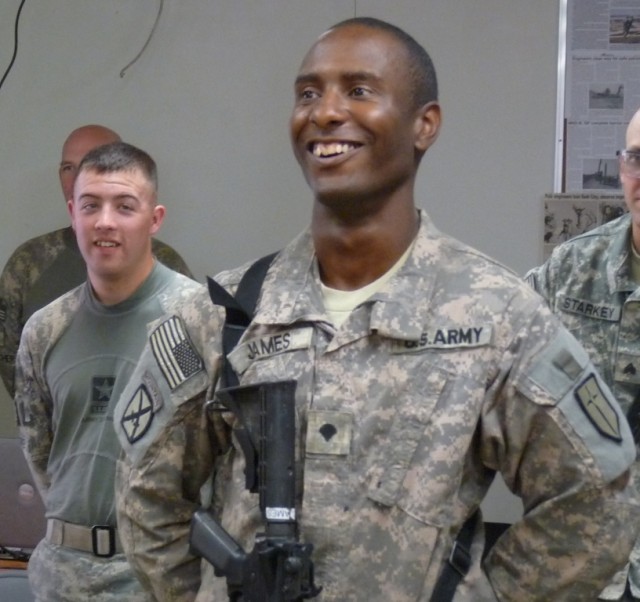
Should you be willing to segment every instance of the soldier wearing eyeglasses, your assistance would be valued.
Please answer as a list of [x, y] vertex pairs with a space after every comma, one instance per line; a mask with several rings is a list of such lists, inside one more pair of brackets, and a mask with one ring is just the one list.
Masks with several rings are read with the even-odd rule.
[[[548, 303], [585, 347], [599, 371], [613, 391], [629, 420], [637, 445], [640, 441], [640, 134], [640, 108], [628, 124], [625, 149], [618, 152], [621, 181], [628, 213], [614, 220], [574, 238], [555, 248], [550, 258], [541, 266], [529, 271], [526, 276], [530, 284], [547, 299]], [[640, 600], [640, 539], [631, 553], [629, 564], [600, 595], [599, 600]]]

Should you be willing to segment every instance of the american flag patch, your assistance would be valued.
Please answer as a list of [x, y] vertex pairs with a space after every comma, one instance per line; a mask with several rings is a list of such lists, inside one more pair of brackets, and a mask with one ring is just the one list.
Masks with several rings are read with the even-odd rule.
[[196, 352], [187, 336], [182, 323], [177, 317], [173, 316], [161, 324], [152, 334], [150, 340], [153, 353], [172, 391], [189, 378], [203, 369], [203, 361]]

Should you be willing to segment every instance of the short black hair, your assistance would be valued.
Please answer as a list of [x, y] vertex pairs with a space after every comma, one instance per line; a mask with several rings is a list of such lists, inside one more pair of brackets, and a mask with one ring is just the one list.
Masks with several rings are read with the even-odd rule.
[[139, 169], [152, 184], [154, 191], [158, 189], [157, 165], [150, 155], [141, 149], [122, 141], [107, 144], [97, 147], [86, 154], [78, 166], [78, 173], [85, 171], [93, 171], [100, 174]]
[[373, 17], [354, 17], [340, 22], [331, 27], [329, 31], [352, 25], [359, 25], [387, 32], [397, 39], [405, 48], [409, 57], [408, 66], [410, 74], [413, 100], [416, 108], [429, 102], [438, 100], [438, 88], [436, 71], [431, 58], [425, 49], [409, 34], [395, 25]]

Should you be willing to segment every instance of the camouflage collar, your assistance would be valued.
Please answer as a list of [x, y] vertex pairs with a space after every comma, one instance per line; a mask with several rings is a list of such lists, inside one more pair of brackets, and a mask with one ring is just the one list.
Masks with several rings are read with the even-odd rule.
[[[405, 264], [381, 291], [372, 296], [374, 307], [371, 313], [371, 328], [390, 336], [401, 338], [419, 338], [428, 317], [431, 296], [439, 268], [442, 235], [437, 231], [425, 212], [421, 212], [421, 223], [414, 247]], [[317, 322], [326, 320], [321, 296], [319, 275], [310, 230], [306, 230], [285, 247], [274, 261], [264, 281], [261, 297], [253, 323], [262, 325], [275, 324], [285, 325], [303, 322]], [[424, 269], [425, 264], [433, 269]]]

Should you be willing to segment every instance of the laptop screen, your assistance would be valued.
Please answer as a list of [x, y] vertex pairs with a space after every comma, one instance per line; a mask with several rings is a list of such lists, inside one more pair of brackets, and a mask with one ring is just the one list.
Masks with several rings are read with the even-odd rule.
[[17, 548], [23, 550], [32, 550], [44, 536], [46, 531], [46, 522], [43, 503], [36, 487], [17, 437], [0, 437], [0, 545], [9, 548]]

